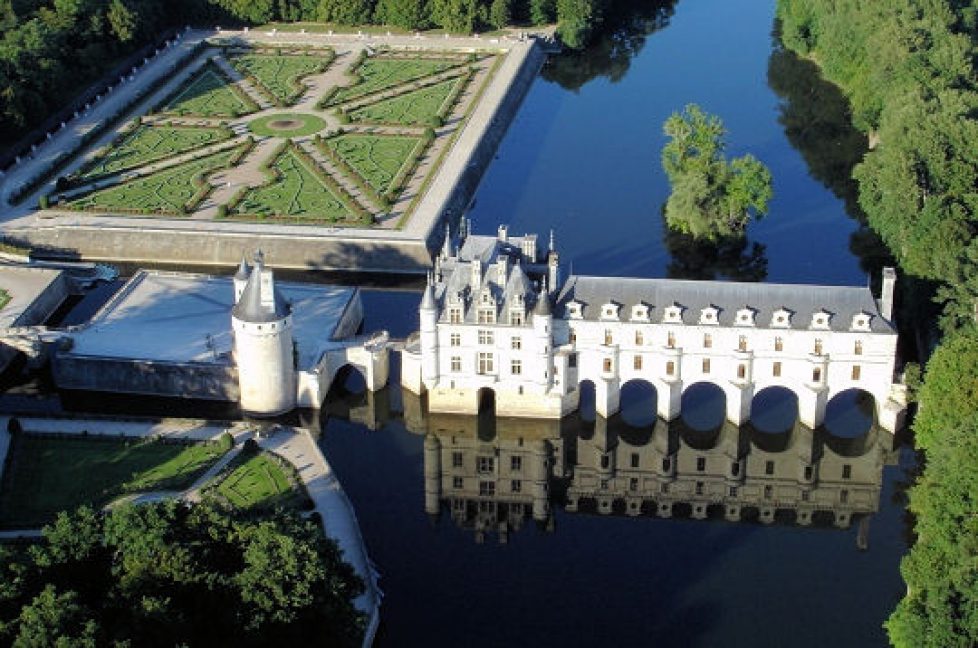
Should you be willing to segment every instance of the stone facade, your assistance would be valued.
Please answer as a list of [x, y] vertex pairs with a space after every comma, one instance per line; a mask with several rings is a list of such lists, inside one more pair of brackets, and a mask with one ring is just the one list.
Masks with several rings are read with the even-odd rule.
[[579, 408], [582, 383], [594, 385], [597, 412], [606, 418], [618, 412], [621, 386], [635, 379], [655, 386], [658, 416], [670, 421], [679, 416], [684, 390], [703, 381], [719, 387], [725, 395], [727, 420], [738, 425], [748, 421], [754, 396], [768, 387], [786, 387], [797, 397], [800, 421], [813, 428], [823, 424], [827, 402], [842, 392], [856, 388], [874, 396], [880, 426], [894, 432], [902, 425], [905, 402], [904, 387], [894, 380], [897, 335], [891, 320], [895, 273], [885, 271], [882, 298], [877, 302], [868, 287], [819, 286], [574, 276], [562, 281], [552, 235], [548, 250], [540, 252], [536, 235], [513, 237], [501, 226], [497, 237], [469, 236], [463, 223], [458, 244], [448, 235], [419, 307], [421, 332], [406, 343], [402, 366], [402, 385], [416, 393], [426, 392], [431, 412], [473, 414], [493, 400], [497, 415], [558, 418]]

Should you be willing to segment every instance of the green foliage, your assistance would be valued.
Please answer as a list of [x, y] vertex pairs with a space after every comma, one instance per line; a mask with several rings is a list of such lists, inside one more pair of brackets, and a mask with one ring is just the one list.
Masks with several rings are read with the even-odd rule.
[[[333, 542], [324, 537], [319, 526], [291, 511], [280, 510], [257, 518], [205, 503], [192, 506], [172, 500], [149, 505], [123, 505], [99, 516], [85, 510], [58, 518], [63, 529], [45, 528], [43, 540], [28, 552], [0, 546], [0, 643], [27, 646], [164, 645], [251, 645], [300, 644], [311, 636], [324, 645], [356, 646], [362, 638], [363, 620], [351, 602], [364, 588]], [[73, 547], [65, 544], [67, 532], [76, 533], [85, 540], [76, 544], [80, 554], [69, 553]]]
[[477, 30], [477, 26], [485, 22], [485, 7], [477, 0], [431, 0], [431, 6], [432, 22], [450, 32], [465, 34], [470, 34]]
[[353, 122], [358, 122], [414, 126], [429, 124], [432, 118], [438, 116], [441, 109], [460, 83], [465, 81], [457, 78], [444, 81], [416, 90], [404, 93], [366, 106], [352, 111], [348, 114]]
[[205, 117], [235, 117], [256, 111], [259, 107], [255, 103], [225, 76], [222, 70], [212, 63], [208, 63], [181, 87], [165, 104], [162, 110], [169, 113]]
[[373, 0], [320, 0], [317, 13], [318, 20], [325, 22], [330, 22], [345, 25], [358, 25], [368, 23], [373, 16], [375, 4]]
[[556, 0], [530, 0], [530, 16], [531, 22], [535, 25], [542, 25], [554, 22], [556, 18]]
[[512, 15], [511, 0], [492, 0], [489, 11], [488, 20], [489, 25], [497, 29], [502, 29], [512, 22]]
[[324, 52], [319, 55], [275, 55], [268, 53], [251, 53], [227, 57], [229, 62], [244, 75], [253, 79], [272, 97], [281, 105], [291, 105], [297, 101], [306, 88], [299, 82], [304, 77], [323, 71], [332, 58], [331, 52]]
[[94, 179], [151, 163], [229, 139], [233, 135], [229, 129], [218, 127], [155, 125], [146, 125], [139, 126], [110, 147], [105, 155], [97, 157], [79, 172], [78, 178], [84, 180]]
[[405, 29], [424, 29], [430, 25], [430, 14], [427, 0], [378, 0], [375, 12], [375, 21], [379, 23], [388, 24]]
[[600, 24], [602, 15], [600, 0], [556, 0], [557, 33], [566, 46], [573, 49], [581, 48], [587, 43], [594, 28]]
[[725, 130], [719, 118], [704, 112], [694, 104], [690, 104], [680, 113], [675, 113], [665, 122], [664, 131], [670, 140], [662, 150], [662, 164], [672, 185], [672, 192], [665, 208], [666, 221], [670, 227], [700, 239], [717, 240], [742, 236], [751, 217], [760, 218], [766, 211], [771, 195], [771, 176], [765, 166], [749, 154], [728, 162], [723, 156]]
[[382, 91], [441, 72], [457, 65], [458, 61], [441, 59], [392, 57], [377, 56], [364, 59], [355, 70], [356, 83], [340, 89], [327, 100], [326, 105], [334, 105], [351, 101], [369, 94]]

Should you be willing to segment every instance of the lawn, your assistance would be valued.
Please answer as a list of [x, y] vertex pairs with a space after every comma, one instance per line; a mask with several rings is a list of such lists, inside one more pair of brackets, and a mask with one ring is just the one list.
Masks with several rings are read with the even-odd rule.
[[343, 221], [355, 217], [327, 183], [313, 172], [310, 166], [312, 162], [304, 155], [291, 148], [287, 148], [275, 160], [271, 167], [275, 177], [269, 183], [252, 189], [246, 193], [235, 209], [235, 213], [263, 218], [293, 217], [300, 221], [306, 220]]
[[341, 135], [323, 140], [323, 145], [333, 151], [378, 194], [383, 194], [390, 189], [394, 179], [411, 157], [411, 153], [422, 143], [422, 137], [396, 136], [351, 133]]
[[228, 128], [215, 127], [157, 125], [141, 125], [124, 137], [122, 141], [111, 146], [105, 156], [93, 160], [79, 176], [83, 179], [92, 179], [130, 169], [229, 139], [233, 134]]
[[38, 526], [52, 519], [58, 511], [74, 509], [83, 503], [100, 507], [122, 494], [163, 490], [182, 490], [188, 487], [208, 468], [231, 448], [229, 439], [214, 443], [166, 444], [157, 441], [111, 437], [58, 437], [21, 434], [14, 438], [10, 451], [13, 455], [9, 474], [4, 476], [3, 488], [0, 492], [0, 525], [8, 527], [25, 527]]
[[459, 65], [461, 61], [434, 59], [384, 58], [367, 58], [353, 73], [358, 80], [357, 84], [347, 87], [341, 88], [325, 102], [329, 105], [340, 104], [365, 95], [390, 88], [434, 74]]
[[452, 94], [457, 84], [462, 83], [462, 79], [450, 79], [421, 89], [415, 90], [356, 109], [349, 113], [350, 119], [355, 122], [401, 125], [429, 125], [439, 112], [444, 103]]
[[332, 53], [324, 51], [322, 56], [304, 55], [280, 55], [252, 53], [229, 56], [228, 60], [241, 74], [254, 78], [272, 96], [280, 103], [286, 105], [294, 104], [307, 89], [299, 81], [304, 77], [324, 71], [332, 59]]
[[9, 302], [11, 298], [8, 292], [4, 289], [0, 289], [0, 310]]
[[205, 177], [228, 164], [242, 147], [237, 147], [199, 159], [182, 163], [148, 175], [92, 192], [68, 202], [67, 207], [80, 210], [111, 211], [122, 213], [152, 213], [183, 214], [188, 205], [191, 207], [210, 190]]
[[295, 486], [280, 464], [280, 460], [262, 452], [248, 456], [242, 454], [233, 461], [212, 492], [236, 509], [267, 509], [282, 506], [301, 507], [306, 498]]
[[248, 114], [257, 110], [258, 106], [239, 89], [235, 88], [218, 68], [209, 62], [168, 100], [162, 110], [163, 112], [204, 117], [235, 117]]

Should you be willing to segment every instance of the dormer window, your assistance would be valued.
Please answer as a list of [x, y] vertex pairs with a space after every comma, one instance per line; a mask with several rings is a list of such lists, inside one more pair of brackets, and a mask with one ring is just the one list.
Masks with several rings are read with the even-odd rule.
[[601, 320], [619, 320], [619, 305], [612, 303], [607, 303], [602, 306], [601, 311]]
[[871, 316], [864, 312], [860, 312], [853, 317], [851, 327], [852, 330], [865, 331], [869, 331], [870, 329]]
[[699, 322], [700, 324], [715, 325], [719, 324], [719, 308], [712, 306], [702, 309]]
[[650, 318], [648, 306], [642, 303], [632, 306], [631, 320], [638, 321], [648, 322]]
[[783, 307], [773, 313], [771, 321], [771, 327], [776, 328], [789, 328], [791, 324], [791, 319], [792, 313]]
[[683, 307], [675, 302], [671, 305], [666, 307], [664, 310], [663, 323], [683, 323], [682, 317]]
[[486, 291], [481, 294], [481, 303], [484, 304], [488, 304], [492, 302], [492, 298], [491, 294], [487, 291]]
[[735, 322], [736, 326], [754, 326], [755, 320], [755, 315], [756, 311], [748, 307], [746, 307], [737, 311]]
[[485, 309], [487, 308], [480, 308], [478, 311], [478, 323], [483, 324], [491, 324], [495, 323], [496, 317], [495, 309], [493, 308]]
[[831, 316], [831, 314], [823, 309], [823, 310], [814, 313], [812, 317], [811, 328], [816, 329], [828, 329]]
[[459, 324], [462, 320], [462, 309], [459, 307], [451, 307], [449, 310], [449, 319], [450, 323], [455, 324]]
[[570, 319], [582, 319], [583, 315], [583, 306], [580, 302], [572, 301], [567, 304], [565, 309], [566, 313], [566, 317]]
[[514, 310], [510, 312], [510, 325], [515, 326], [522, 326], [524, 323], [524, 312], [521, 310]]

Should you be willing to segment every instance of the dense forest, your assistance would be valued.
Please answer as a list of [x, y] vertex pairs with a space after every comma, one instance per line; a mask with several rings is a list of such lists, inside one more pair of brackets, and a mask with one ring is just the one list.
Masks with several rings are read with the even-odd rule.
[[616, 0], [167, 0], [0, 0], [0, 145], [13, 144], [134, 51], [154, 41], [168, 29], [189, 24], [262, 24], [274, 21], [319, 21], [345, 25], [379, 23], [406, 30], [437, 28], [460, 33], [469, 33], [513, 25], [539, 25], [557, 22], [559, 36], [568, 47], [582, 47]]
[[850, 102], [853, 124], [867, 134], [871, 149], [854, 171], [860, 205], [872, 227], [881, 235], [906, 275], [933, 282], [944, 313], [942, 321], [943, 340], [927, 363], [922, 386], [916, 392], [919, 409], [913, 428], [917, 448], [923, 452], [924, 470], [910, 492], [910, 508], [915, 517], [915, 542], [901, 568], [909, 590], [886, 625], [891, 640], [897, 647], [978, 645], [978, 453], [978, 205], [978, 90], [975, 73], [978, 9], [964, 0], [779, 0], [778, 9], [784, 45], [817, 63], [826, 77], [840, 87]]

